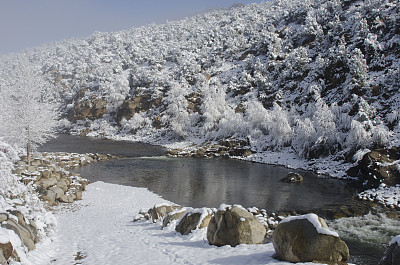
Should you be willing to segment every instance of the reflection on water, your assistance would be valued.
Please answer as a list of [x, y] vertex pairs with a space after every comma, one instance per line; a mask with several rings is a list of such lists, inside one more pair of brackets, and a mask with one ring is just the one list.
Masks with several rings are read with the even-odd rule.
[[256, 206], [271, 211], [296, 210], [302, 210], [319, 208], [330, 204], [345, 203], [352, 195], [351, 191], [336, 180], [318, 178], [313, 174], [303, 171], [304, 181], [300, 184], [290, 184], [279, 181], [291, 171], [283, 167], [225, 159], [168, 158], [164, 157], [148, 157], [146, 158], [134, 158], [114, 160], [90, 165], [74, 170], [78, 173], [92, 181], [100, 180], [111, 183], [148, 188], [166, 199], [185, 206], [198, 207], [218, 207], [221, 203], [240, 204], [246, 207]]
[[148, 144], [125, 141], [118, 141], [101, 139], [90, 137], [83, 137], [64, 134], [59, 134], [56, 138], [51, 140], [38, 148], [38, 151], [45, 152], [58, 152], [81, 153], [92, 153], [109, 154], [132, 157], [151, 156], [160, 156], [166, 154], [166, 149], [162, 147]]
[[319, 208], [327, 205], [345, 203], [352, 195], [352, 190], [348, 188], [341, 182], [337, 180], [318, 178], [315, 174], [308, 172], [299, 172], [305, 177], [302, 184], [285, 183], [280, 181], [290, 170], [284, 167], [226, 159], [169, 158], [163, 156], [166, 152], [165, 148], [147, 144], [122, 141], [105, 140], [61, 134], [56, 138], [40, 148], [40, 151], [58, 151], [84, 153], [88, 152], [129, 156], [129, 158], [96, 163], [77, 169], [76, 172], [92, 181], [99, 180], [112, 183], [132, 186], [145, 187], [171, 201], [185, 206], [198, 207], [218, 207], [221, 203], [234, 204], [240, 204], [246, 207], [254, 207], [264, 208], [268, 211], [303, 210]]

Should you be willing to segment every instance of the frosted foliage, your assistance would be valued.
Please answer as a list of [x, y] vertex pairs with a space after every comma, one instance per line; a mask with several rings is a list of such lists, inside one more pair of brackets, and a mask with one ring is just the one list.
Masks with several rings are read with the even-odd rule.
[[0, 140], [0, 180], [1, 178], [0, 185], [0, 193], [2, 198], [7, 197], [15, 186], [19, 185], [16, 179], [11, 173], [11, 172], [13, 168], [13, 164], [12, 162], [16, 160], [18, 158], [17, 153], [11, 146], [5, 143]]
[[224, 137], [242, 137], [248, 135], [249, 129], [247, 126], [247, 124], [244, 120], [242, 114], [238, 113], [235, 113], [233, 109], [230, 108], [225, 111], [224, 115], [220, 120], [218, 124], [219, 129], [215, 136], [215, 137], [219, 138]]
[[107, 90], [109, 91], [109, 95], [107, 99], [108, 101], [108, 109], [112, 111], [112, 110], [116, 110], [122, 103], [129, 91], [130, 90], [129, 83], [128, 79], [126, 75], [120, 75], [115, 77], [117, 78], [111, 83], [109, 88]]
[[313, 112], [313, 122], [316, 129], [318, 141], [326, 143], [331, 143], [335, 141], [336, 127], [334, 116], [330, 109], [327, 105], [323, 100], [319, 98], [315, 104], [315, 109]]
[[138, 130], [146, 126], [152, 125], [151, 124], [151, 120], [147, 118], [142, 116], [140, 113], [137, 113], [133, 115], [133, 116], [130, 120], [126, 120], [125, 117], [121, 122], [122, 126], [124, 131], [126, 132]]
[[204, 90], [204, 103], [202, 107], [204, 113], [203, 115], [204, 119], [204, 123], [202, 128], [202, 132], [208, 135], [212, 135], [212, 132], [215, 128], [224, 115], [228, 107], [225, 99], [226, 95], [224, 88], [218, 88], [211, 86], [207, 86]]
[[268, 124], [268, 129], [270, 133], [272, 141], [272, 145], [279, 149], [284, 146], [290, 144], [292, 137], [292, 130], [289, 124], [287, 115], [286, 111], [281, 108], [278, 104], [274, 104], [273, 110], [271, 111], [270, 116], [271, 118]]
[[399, 112], [397, 110], [393, 110], [392, 112], [387, 115], [387, 118], [388, 122], [393, 124], [394, 123], [398, 122], [399, 120]]
[[348, 138], [347, 145], [357, 149], [361, 148], [365, 148], [369, 146], [370, 143], [372, 138], [370, 132], [367, 131], [364, 127], [359, 121], [353, 120], [351, 124], [351, 127]]
[[21, 147], [26, 147], [28, 144], [34, 146], [46, 142], [49, 138], [54, 137], [54, 129], [57, 124], [58, 113], [57, 108], [58, 104], [52, 98], [52, 91], [49, 89], [50, 85], [40, 75], [36, 65], [31, 64], [27, 59], [23, 58], [16, 61], [11, 73], [13, 78], [10, 82], [3, 84], [1, 88], [0, 103], [1, 121], [0, 134], [7, 142], [16, 144]]
[[[268, 131], [268, 123], [270, 120], [270, 115], [269, 113], [258, 100], [255, 100], [251, 102], [250, 101], [246, 110], [246, 116], [249, 123], [253, 125], [253, 130], [252, 129], [253, 134], [258, 134], [258, 132], [262, 134], [266, 134]], [[253, 135], [257, 137], [259, 135]], [[255, 129], [258, 131], [254, 131]]]
[[365, 59], [363, 54], [360, 49], [356, 48], [351, 54], [351, 57], [349, 61], [350, 67], [350, 71], [354, 80], [358, 85], [362, 86], [366, 86], [368, 83], [368, 67]]
[[303, 120], [298, 120], [296, 125], [295, 132], [295, 136], [292, 144], [296, 151], [302, 156], [306, 156], [308, 152], [310, 146], [314, 145], [316, 131], [312, 122], [309, 118], [307, 118]]
[[185, 95], [185, 89], [176, 83], [171, 84], [171, 88], [168, 92], [166, 97], [167, 109], [163, 116], [161, 120], [164, 124], [168, 124], [172, 131], [178, 135], [183, 137], [187, 135], [190, 124], [190, 119], [189, 114], [187, 108], [188, 104], [186, 99], [184, 95]]
[[[15, 69], [20, 69], [21, 57], [34, 63], [36, 72], [40, 73], [60, 100], [63, 112], [67, 114], [76, 107], [78, 102], [95, 98], [106, 99], [108, 113], [93, 122], [90, 134], [117, 138], [121, 135], [137, 140], [153, 141], [157, 143], [181, 140], [198, 143], [208, 142], [227, 137], [250, 139], [254, 150], [285, 150], [307, 157], [309, 153], [330, 155], [352, 155], [360, 149], [393, 144], [397, 146], [400, 132], [398, 124], [400, 70], [399, 43], [399, 15], [398, 1], [391, 0], [351, 1], [327, 0], [282, 0], [209, 11], [193, 17], [160, 25], [153, 25], [112, 33], [97, 32], [86, 38], [65, 41], [29, 50], [23, 54], [0, 57], [0, 92], [9, 90], [18, 79]], [[140, 113], [119, 122], [118, 115], [125, 98], [139, 102]], [[88, 129], [84, 126], [85, 120], [58, 123], [66, 129], [78, 133]], [[0, 104], [1, 113], [10, 113], [13, 108]], [[20, 139], [21, 132], [12, 134], [1, 132], [9, 138]], [[136, 97], [142, 97], [149, 101], [145, 104]], [[320, 152], [314, 148], [326, 149]]]
[[385, 126], [381, 125], [377, 125], [379, 126], [374, 126], [372, 129], [372, 135], [373, 143], [381, 147], [387, 145], [389, 141], [389, 134], [388, 130]]

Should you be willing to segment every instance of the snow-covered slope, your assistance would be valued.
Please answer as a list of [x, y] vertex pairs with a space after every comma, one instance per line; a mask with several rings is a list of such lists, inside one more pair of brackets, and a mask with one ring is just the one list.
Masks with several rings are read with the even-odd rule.
[[331, 0], [282, 0], [244, 6], [237, 5], [229, 9], [213, 11], [183, 20], [160, 25], [154, 25], [113, 33], [96, 33], [87, 38], [61, 42], [29, 50], [22, 54], [3, 56], [0, 61], [1, 84], [6, 84], [12, 70], [22, 57], [27, 57], [41, 66], [43, 73], [63, 100], [64, 118], [60, 124], [71, 132], [112, 137], [119, 137], [156, 143], [173, 143], [178, 141], [201, 142], [223, 139], [232, 137], [248, 141], [253, 151], [288, 151], [305, 158], [329, 157], [330, 160], [351, 161], [358, 150], [383, 146], [399, 146], [400, 66], [400, 3], [396, 0], [343, 1]]

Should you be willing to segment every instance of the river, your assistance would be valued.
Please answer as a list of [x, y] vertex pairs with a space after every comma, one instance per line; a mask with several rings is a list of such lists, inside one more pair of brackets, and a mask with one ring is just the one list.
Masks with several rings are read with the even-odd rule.
[[[294, 170], [305, 178], [300, 184], [282, 182], [281, 179], [293, 170], [280, 166], [269, 165], [221, 158], [171, 158], [165, 156], [166, 148], [147, 144], [122, 141], [103, 140], [94, 138], [74, 136], [61, 134], [58, 138], [52, 140], [40, 147], [39, 151], [57, 152], [98, 153], [120, 155], [125, 158], [96, 163], [73, 170], [92, 181], [101, 181], [116, 184], [148, 188], [165, 199], [184, 206], [197, 207], [217, 207], [221, 204], [239, 204], [245, 207], [254, 207], [263, 208], [270, 212], [290, 211], [311, 212], [315, 209], [322, 209], [327, 207], [347, 204], [354, 201], [353, 196], [356, 192], [342, 181], [333, 179], [322, 178], [311, 172]], [[400, 234], [400, 221], [388, 219], [383, 215], [376, 215], [369, 218], [362, 217], [344, 218], [329, 223], [340, 234], [344, 234], [344, 240], [349, 244], [353, 258], [352, 262], [359, 264], [376, 264], [382, 256], [386, 244], [393, 235]], [[382, 222], [391, 223], [383, 226]]]

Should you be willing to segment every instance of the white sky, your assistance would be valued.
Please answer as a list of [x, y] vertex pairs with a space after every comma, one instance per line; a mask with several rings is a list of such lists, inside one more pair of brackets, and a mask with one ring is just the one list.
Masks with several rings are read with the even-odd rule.
[[15, 52], [49, 42], [87, 36], [96, 31], [108, 32], [124, 30], [153, 23], [157, 24], [189, 17], [207, 10], [215, 8], [229, 7], [236, 3], [246, 4], [256, 2], [264, 2], [262, 0], [139, 0], [26, 0], [0, 0], [0, 54]]

